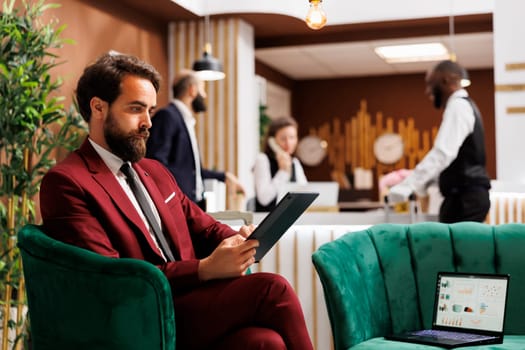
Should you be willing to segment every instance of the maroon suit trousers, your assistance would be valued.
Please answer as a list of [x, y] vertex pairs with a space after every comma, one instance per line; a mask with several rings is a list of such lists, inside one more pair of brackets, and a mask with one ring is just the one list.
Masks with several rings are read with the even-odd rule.
[[252, 349], [307, 350], [313, 349], [306, 326], [304, 316], [298, 298], [290, 284], [281, 275], [266, 273], [255, 273], [238, 278], [210, 281], [184, 294], [174, 295], [177, 336], [177, 347], [184, 350], [225, 349], [233, 350], [238, 349], [248, 350]]

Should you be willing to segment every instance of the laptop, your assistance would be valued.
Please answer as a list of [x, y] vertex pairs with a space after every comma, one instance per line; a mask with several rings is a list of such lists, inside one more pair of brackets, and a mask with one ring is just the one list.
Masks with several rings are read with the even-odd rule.
[[499, 344], [503, 342], [503, 334], [509, 279], [510, 275], [438, 272], [435, 299], [433, 314], [432, 329], [411, 331], [400, 334], [386, 336], [384, 339], [438, 346], [445, 348], [451, 348], [483, 344]]
[[287, 230], [311, 204], [319, 194], [314, 192], [289, 192], [278, 202], [276, 206], [262, 221], [247, 239], [255, 239], [259, 240], [259, 245], [256, 249], [255, 260], [259, 262]]
[[312, 210], [316, 207], [320, 208], [331, 207], [336, 207], [338, 204], [339, 189], [339, 185], [337, 182], [327, 181], [311, 181], [305, 184], [300, 184], [292, 182], [287, 183], [282, 186], [279, 190], [278, 195], [278, 200], [283, 197], [286, 193], [291, 192], [316, 192], [320, 194], [314, 201], [311, 206]]

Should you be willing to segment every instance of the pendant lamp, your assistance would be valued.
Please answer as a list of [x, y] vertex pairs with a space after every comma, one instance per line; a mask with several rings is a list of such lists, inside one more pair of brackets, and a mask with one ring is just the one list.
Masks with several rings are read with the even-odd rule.
[[200, 79], [204, 81], [212, 81], [224, 79], [225, 75], [221, 62], [216, 58], [212, 54], [212, 49], [211, 44], [209, 41], [209, 17], [207, 14], [205, 17], [205, 41], [203, 53], [203, 57], [195, 61], [193, 65], [193, 70]]

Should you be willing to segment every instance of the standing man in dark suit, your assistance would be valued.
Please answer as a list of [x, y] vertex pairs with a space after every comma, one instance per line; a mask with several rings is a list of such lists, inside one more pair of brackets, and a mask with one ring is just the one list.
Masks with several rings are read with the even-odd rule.
[[143, 158], [159, 87], [159, 74], [153, 67], [132, 56], [117, 54], [106, 54], [84, 70], [77, 87], [77, 101], [82, 115], [89, 125], [89, 135], [81, 147], [47, 173], [41, 183], [40, 206], [45, 232], [56, 239], [114, 258], [131, 258], [144, 260], [158, 266], [170, 282], [174, 302], [177, 331], [177, 349], [208, 349], [270, 349], [313, 350], [298, 298], [287, 281], [279, 275], [267, 273], [244, 274], [253, 261], [258, 241], [245, 239], [253, 230], [254, 226], [244, 226], [238, 231], [218, 222], [204, 212], [181, 191], [171, 173], [157, 161]]
[[201, 160], [195, 132], [195, 119], [192, 113], [198, 113], [206, 111], [204, 82], [198, 79], [193, 71], [182, 71], [173, 83], [172, 88], [174, 99], [169, 105], [155, 113], [150, 131], [151, 135], [148, 140], [146, 157], [158, 160], [166, 166], [172, 173], [183, 192], [203, 209], [205, 209], [205, 202], [203, 197], [204, 187], [203, 179], [216, 179], [223, 182], [229, 187], [233, 187], [234, 193], [245, 192], [235, 175], [229, 172], [215, 171], [203, 168]]

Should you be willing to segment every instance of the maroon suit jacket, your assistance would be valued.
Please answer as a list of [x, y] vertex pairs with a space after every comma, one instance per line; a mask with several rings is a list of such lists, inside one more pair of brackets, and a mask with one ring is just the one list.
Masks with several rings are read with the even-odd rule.
[[182, 291], [199, 285], [198, 272], [198, 259], [207, 255], [225, 238], [237, 233], [228, 226], [220, 223], [204, 212], [187, 197], [183, 194], [170, 172], [159, 162], [149, 159], [144, 159], [134, 164], [133, 166], [150, 195], [158, 210], [162, 223], [163, 232], [171, 242], [176, 261], [166, 263], [156, 248], [150, 234], [140, 216], [115, 177], [86, 139], [81, 148], [72, 153], [63, 161], [51, 169], [43, 178], [40, 193], [40, 205], [44, 228], [47, 234], [61, 241], [87, 249], [109, 257], [135, 258], [148, 261], [158, 266], [169, 279], [173, 292]]

